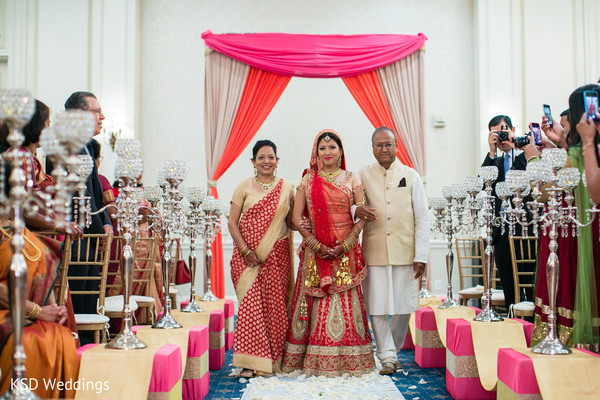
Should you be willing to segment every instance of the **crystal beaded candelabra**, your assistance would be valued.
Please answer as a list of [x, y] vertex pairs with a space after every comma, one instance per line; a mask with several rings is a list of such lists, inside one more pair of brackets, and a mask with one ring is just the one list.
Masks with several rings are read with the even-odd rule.
[[174, 238], [182, 238], [186, 226], [185, 215], [182, 209], [182, 197], [179, 188], [185, 177], [187, 172], [187, 168], [184, 162], [169, 160], [164, 163], [158, 178], [158, 182], [163, 188], [163, 192], [162, 199], [157, 202], [158, 210], [154, 212], [157, 214], [154, 221], [159, 222], [160, 232], [164, 243], [163, 248], [163, 256], [161, 262], [163, 277], [163, 285], [164, 309], [163, 316], [151, 327], [159, 329], [174, 329], [183, 327], [174, 318], [171, 313], [172, 306], [169, 294], [171, 276], [173, 269], [171, 253]]
[[139, 192], [135, 186], [143, 168], [143, 163], [139, 156], [141, 148], [139, 140], [135, 139], [117, 139], [115, 146], [115, 151], [118, 157], [115, 166], [115, 176], [120, 182], [121, 192], [116, 202], [116, 206], [109, 205], [102, 208], [99, 212], [110, 206], [116, 208], [117, 223], [119, 234], [124, 238], [120, 269], [124, 304], [122, 315], [122, 327], [120, 333], [106, 345], [106, 348], [126, 350], [147, 348], [146, 344], [139, 339], [131, 329], [133, 313], [130, 306], [134, 267], [134, 256], [131, 242], [138, 234], [140, 214], [140, 200]]
[[494, 198], [492, 194], [492, 183], [495, 182], [498, 176], [498, 168], [495, 166], [485, 166], [480, 168], [479, 175], [484, 182], [483, 205], [481, 209], [481, 220], [485, 224], [486, 234], [486, 246], [484, 254], [483, 278], [484, 282], [484, 293], [482, 297], [482, 311], [474, 317], [474, 321], [491, 322], [503, 321], [503, 318], [499, 316], [491, 306], [491, 300], [492, 292], [491, 288], [493, 265], [494, 262], [492, 242], [492, 227], [495, 213]]
[[[465, 230], [465, 200], [467, 196], [467, 191], [465, 185], [455, 185], [442, 187], [443, 199], [436, 198], [433, 202], [432, 205], [436, 219], [432, 227], [432, 231], [440, 233], [444, 235], [447, 241], [446, 265], [448, 281], [446, 299], [439, 307], [443, 309], [458, 307], [459, 305], [453, 297], [452, 277], [454, 256], [452, 248], [452, 240], [454, 234]], [[453, 207], [455, 211], [457, 223], [453, 222]], [[456, 206], [453, 206], [453, 198], [456, 202]], [[441, 208], [444, 201], [445, 201], [444, 208]]]
[[[77, 198], [81, 197], [85, 198], [85, 182], [92, 168], [92, 162], [91, 157], [77, 155], [91, 138], [95, 128], [95, 119], [90, 113], [77, 110], [68, 110], [57, 115], [53, 121], [52, 125], [43, 130], [40, 136], [40, 144], [46, 156], [53, 164], [52, 174], [56, 180], [56, 184], [46, 188], [46, 209], [52, 209], [56, 223], [60, 224], [70, 221], [73, 213], [71, 206], [74, 192], [82, 185], [84, 190], [75, 199], [75, 221], [85, 225], [85, 220], [78, 221], [78, 216], [86, 217], [85, 211], [89, 206], [89, 199], [82, 201], [80, 208]], [[50, 222], [50, 214], [48, 213], [46, 219]]]
[[[70, 175], [57, 176], [59, 183], [52, 193], [45, 193], [34, 189], [33, 184], [34, 180], [30, 153], [21, 147], [24, 137], [21, 131], [35, 113], [35, 100], [27, 90], [0, 90], [0, 120], [8, 129], [7, 141], [11, 147], [0, 157], [0, 216], [10, 219], [10, 246], [12, 253], [10, 268], [8, 275], [8, 291], [13, 332], [12, 376], [10, 388], [1, 399], [39, 399], [28, 386], [25, 364], [26, 356], [22, 341], [27, 275], [27, 265], [23, 254], [25, 222], [24, 218], [37, 212], [42, 208], [58, 204], [56, 211], [57, 220], [65, 222], [70, 219], [69, 208], [66, 199], [70, 197], [77, 182], [77, 177]], [[56, 159], [74, 161], [72, 157], [79, 148], [75, 149], [80, 142], [81, 138], [74, 138], [71, 129], [86, 141], [92, 134], [93, 125], [89, 123], [92, 116], [72, 119], [70, 114], [55, 122], [55, 130], [66, 129], [65, 137], [73, 138], [72, 146], [65, 146], [57, 136], [52, 134], [52, 143], [57, 154]], [[9, 172], [8, 189], [5, 185], [5, 166]], [[55, 195], [53, 200], [51, 194]]]
[[24, 242], [23, 231], [25, 227], [24, 215], [35, 203], [32, 199], [31, 187], [27, 184], [27, 180], [31, 178], [31, 172], [28, 168], [28, 157], [26, 151], [21, 148], [24, 137], [21, 130], [31, 118], [35, 111], [35, 101], [29, 92], [22, 90], [0, 91], [0, 118], [3, 124], [8, 124], [9, 135], [7, 139], [11, 147], [7, 152], [3, 154], [1, 167], [2, 173], [1, 179], [4, 186], [4, 161], [10, 165], [9, 190], [7, 198], [5, 194], [5, 186], [2, 187], [2, 201], [1, 212], [2, 216], [11, 218], [12, 236], [10, 242], [12, 254], [10, 270], [8, 277], [10, 309], [14, 335], [13, 344], [13, 365], [11, 381], [15, 383], [8, 392], [3, 395], [3, 399], [38, 399], [26, 383], [25, 362], [26, 357], [22, 343], [23, 318], [25, 305], [27, 269], [26, 261], [22, 253]]
[[187, 223], [185, 233], [190, 239], [190, 247], [189, 262], [191, 282], [190, 297], [189, 303], [181, 310], [184, 312], [203, 312], [202, 307], [197, 303], [196, 298], [195, 280], [197, 268], [197, 258], [195, 252], [195, 243], [198, 238], [202, 238], [204, 234], [204, 226], [205, 222], [203, 217], [202, 204], [205, 198], [204, 191], [199, 187], [191, 187], [186, 190], [186, 197], [190, 205], [187, 217]]
[[203, 301], [216, 301], [219, 299], [212, 293], [211, 286], [211, 281], [210, 276], [212, 264], [212, 255], [211, 246], [220, 230], [221, 222], [221, 215], [226, 214], [228, 207], [223, 203], [209, 196], [202, 205], [202, 208], [204, 212], [204, 233], [203, 235], [205, 243], [205, 269], [206, 277], [205, 292], [200, 299]]

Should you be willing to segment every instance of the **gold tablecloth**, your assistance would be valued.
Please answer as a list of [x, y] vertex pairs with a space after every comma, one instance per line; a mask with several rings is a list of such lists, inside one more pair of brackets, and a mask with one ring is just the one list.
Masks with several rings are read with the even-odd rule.
[[515, 347], [526, 348], [527, 346], [523, 325], [519, 322], [506, 319], [500, 322], [479, 322], [471, 319], [466, 319], [471, 325], [471, 331], [476, 362], [479, 376], [482, 386], [489, 391], [494, 390], [498, 379], [497, 372], [497, 368], [498, 352], [499, 348]]
[[545, 355], [532, 353], [529, 348], [515, 348], [514, 350], [531, 358], [541, 395], [544, 400], [582, 400], [597, 399], [600, 395], [600, 356], [591, 355], [574, 348], [573, 353], [568, 355]]
[[106, 349], [104, 343], [82, 352], [78, 382], [80, 386], [76, 393], [75, 399], [112, 399], [147, 400], [155, 352], [164, 345], [149, 345], [147, 349], [129, 350]]

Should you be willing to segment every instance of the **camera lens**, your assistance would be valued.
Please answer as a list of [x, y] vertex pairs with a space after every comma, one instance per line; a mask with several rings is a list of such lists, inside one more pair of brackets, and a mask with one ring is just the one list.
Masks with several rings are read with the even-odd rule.
[[525, 146], [530, 143], [530, 141], [529, 137], [525, 136], [521, 136], [523, 137], [517, 137], [513, 139], [513, 142], [516, 148], [521, 148]]
[[498, 134], [498, 139], [500, 142], [509, 140], [509, 132], [507, 131], [499, 131]]

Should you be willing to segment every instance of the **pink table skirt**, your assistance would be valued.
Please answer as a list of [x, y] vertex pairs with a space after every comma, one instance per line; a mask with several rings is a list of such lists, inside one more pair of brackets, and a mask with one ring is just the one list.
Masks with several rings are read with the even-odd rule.
[[[233, 300], [229, 299], [224, 299], [224, 341], [225, 351], [230, 350], [233, 346], [234, 324], [235, 306]], [[181, 310], [189, 303], [189, 300], [181, 302]]]
[[531, 358], [512, 349], [506, 348], [499, 349], [498, 360], [498, 399], [507, 399], [540, 400], [542, 399], [533, 366]]
[[225, 351], [230, 350], [233, 346], [234, 324], [234, 320], [235, 308], [233, 300], [226, 298], [224, 306], [224, 324], [225, 346]]
[[186, 363], [183, 379], [183, 399], [195, 400], [196, 399], [202, 399], [208, 394], [210, 381], [209, 364], [209, 329], [205, 326], [196, 326], [190, 330]]
[[[446, 383], [447, 389], [454, 399], [459, 400], [482, 399], [496, 399], [496, 391], [486, 391], [482, 386], [479, 377], [475, 356], [471, 331], [471, 324], [467, 321], [463, 319], [449, 319], [447, 323], [446, 375]], [[533, 329], [533, 324], [519, 319], [513, 319], [523, 324], [526, 341], [529, 346]]]
[[422, 307], [415, 312], [415, 361], [421, 368], [436, 368], [445, 367], [445, 349], [440, 339], [437, 328], [434, 312], [430, 307]]
[[[210, 312], [209, 325], [209, 370], [217, 370], [222, 368], [224, 364], [225, 354], [225, 327], [224, 310], [214, 310]], [[158, 318], [162, 318], [162, 313], [159, 313]], [[224, 304], [228, 304], [226, 300]], [[184, 306], [183, 302], [181, 306]]]
[[224, 314], [224, 310], [215, 310], [210, 313], [209, 332], [209, 368], [212, 370], [217, 370], [222, 368], [224, 364], [225, 354], [225, 337]]

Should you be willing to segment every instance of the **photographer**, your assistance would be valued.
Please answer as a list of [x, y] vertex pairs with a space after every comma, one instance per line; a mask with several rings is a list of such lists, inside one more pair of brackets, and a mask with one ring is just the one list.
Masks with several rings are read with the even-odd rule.
[[[505, 115], [498, 115], [490, 120], [488, 138], [489, 150], [481, 166], [496, 166], [498, 170], [498, 179], [492, 184], [496, 216], [500, 215], [501, 201], [495, 193], [495, 183], [505, 181], [506, 172], [511, 169], [520, 170], [526, 170], [527, 161], [539, 157], [539, 152], [532, 141], [522, 137], [516, 138], [514, 133], [515, 129], [510, 118]], [[508, 235], [508, 229], [502, 235], [501, 228], [493, 226], [492, 243], [494, 247], [494, 257], [504, 293], [506, 310], [515, 302], [514, 282]], [[533, 301], [533, 294], [529, 292], [521, 295], [521, 300]], [[521, 236], [521, 227], [516, 225], [515, 236]], [[525, 151], [518, 148], [523, 147]]]

